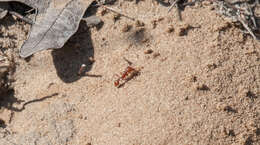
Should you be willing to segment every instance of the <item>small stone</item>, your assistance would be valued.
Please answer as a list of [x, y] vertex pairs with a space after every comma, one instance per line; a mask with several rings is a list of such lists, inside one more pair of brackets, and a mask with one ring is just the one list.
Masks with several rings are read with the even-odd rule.
[[146, 55], [145, 58], [146, 59], [150, 59], [151, 57]]
[[235, 135], [235, 134], [234, 130], [229, 130], [227, 135], [230, 136], [234, 137]]
[[89, 58], [90, 63], [94, 63], [95, 61], [95, 60], [92, 56], [90, 57]]
[[153, 58], [155, 58], [161, 55], [160, 54], [159, 52], [156, 52], [153, 54]]
[[167, 60], [167, 57], [165, 57], [161, 59], [161, 62], [163, 62]]
[[156, 20], [152, 20], [151, 22], [153, 30], [154, 29], [155, 29], [157, 25], [157, 21]]
[[122, 32], [127, 32], [133, 27], [131, 25], [127, 24], [123, 27]]
[[213, 70], [217, 68], [217, 66], [214, 62], [213, 64], [209, 64], [207, 65], [208, 69], [212, 71]]
[[145, 24], [142, 22], [138, 20], [137, 20], [135, 24], [137, 28], [138, 27], [143, 27]]
[[119, 15], [121, 14], [114, 14], [113, 17], [113, 21], [115, 22], [119, 20], [121, 16]]
[[192, 82], [196, 82], [197, 81], [197, 77], [196, 76], [192, 76], [190, 80]]
[[153, 50], [152, 49], [148, 49], [144, 51], [144, 54], [149, 54], [153, 53]]
[[83, 115], [81, 114], [77, 117], [79, 117], [79, 119], [83, 119]]
[[179, 37], [180, 36], [183, 36], [187, 34], [186, 31], [186, 29], [184, 28], [179, 28], [177, 33]]
[[204, 84], [199, 85], [201, 84], [199, 84], [196, 88], [197, 90], [204, 91], [209, 91], [210, 90], [208, 86]]
[[86, 22], [87, 26], [91, 27], [96, 26], [100, 24], [102, 22], [100, 18], [96, 16], [89, 16], [91, 17], [82, 18], [82, 20]]
[[103, 16], [108, 12], [106, 11], [108, 10], [104, 9], [102, 11], [101, 9], [100, 15]]
[[175, 32], [174, 31], [174, 30], [173, 26], [170, 26], [168, 27], [166, 32], [169, 33]]
[[192, 25], [186, 24], [177, 29], [177, 35], [179, 36], [183, 36], [187, 35], [188, 31], [193, 28], [195, 27], [190, 26]]
[[256, 95], [249, 90], [248, 89], [245, 93], [245, 96], [248, 98], [252, 99], [256, 99], [258, 97]]
[[189, 98], [187, 95], [184, 99], [184, 100], [188, 100]]
[[230, 106], [226, 105], [227, 106], [224, 106], [223, 110], [227, 112], [231, 112], [236, 113], [237, 111]]
[[212, 10], [210, 11], [215, 10], [215, 7], [211, 5], [210, 7], [209, 5], [209, 10]]

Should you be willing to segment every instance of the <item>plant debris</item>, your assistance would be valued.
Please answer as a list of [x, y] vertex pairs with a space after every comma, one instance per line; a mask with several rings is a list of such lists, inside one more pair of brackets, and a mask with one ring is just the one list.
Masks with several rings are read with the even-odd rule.
[[[85, 1], [87, 0], [65, 0], [61, 1], [47, 0], [41, 1], [43, 0], [16, 0], [16, 1], [27, 5], [36, 10], [36, 21], [32, 25], [31, 31], [28, 38], [22, 46], [20, 50], [20, 57], [27, 57], [37, 52], [50, 48], [61, 48], [70, 37], [77, 31], [80, 21], [84, 14], [86, 10], [93, 1], [91, 0]], [[15, 0], [0, 0], [0, 2], [12, 2]], [[16, 12], [12, 14], [18, 13]]]
[[257, 0], [246, 1], [238, 0], [234, 1], [228, 0], [190, 0], [192, 1], [186, 0], [176, 0], [172, 1], [168, 1], [171, 5], [167, 12], [170, 12], [174, 6], [178, 9], [179, 20], [182, 20], [180, 13], [180, 10], [183, 10], [186, 6], [195, 4], [196, 2], [205, 3], [208, 5], [213, 4], [216, 8], [217, 13], [226, 17], [227, 18], [229, 18], [232, 22], [236, 23], [240, 23], [245, 30], [244, 33], [249, 34], [256, 40], [259, 40], [258, 36], [259, 34], [259, 18], [255, 16], [255, 12], [254, 12], [257, 6], [259, 6], [259, 1]]
[[244, 27], [247, 32], [245, 33], [249, 33], [255, 40], [260, 40], [257, 37], [255, 32], [259, 29], [256, 21], [256, 17], [254, 14], [254, 10], [257, 5], [259, 5], [257, 1], [258, 0], [255, 0], [253, 4], [249, 4], [248, 2], [242, 2], [230, 3], [224, 0], [225, 1], [220, 1], [220, 0], [218, 1], [214, 1], [214, 3], [217, 7], [218, 9], [218, 13], [230, 19], [231, 19], [231, 21], [235, 23], [238, 22]]

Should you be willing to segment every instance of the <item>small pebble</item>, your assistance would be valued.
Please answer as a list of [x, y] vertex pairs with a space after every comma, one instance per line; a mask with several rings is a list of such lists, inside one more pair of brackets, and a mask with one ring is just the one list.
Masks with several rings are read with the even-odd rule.
[[208, 86], [204, 84], [198, 84], [196, 88], [197, 90], [204, 91], [209, 91], [210, 90]]
[[121, 16], [119, 15], [121, 14], [114, 14], [113, 17], [113, 21], [115, 22], [119, 20]]
[[155, 58], [161, 55], [159, 54], [161, 53], [157, 52], [153, 54], [153, 58]]
[[156, 20], [152, 20], [151, 22], [153, 30], [154, 29], [155, 29], [157, 25], [157, 21]]
[[101, 9], [100, 15], [103, 16], [108, 12], [106, 11], [108, 10], [104, 9], [102, 11]]
[[168, 27], [166, 32], [169, 33], [175, 32], [174, 31], [174, 30], [173, 26], [170, 26]]
[[78, 75], [81, 75], [86, 67], [86, 65], [84, 64], [82, 64], [78, 72]]
[[123, 27], [122, 32], [127, 32], [133, 27], [131, 25], [127, 24]]
[[143, 27], [145, 24], [142, 22], [138, 20], [137, 20], [135, 24], [137, 28], [138, 27]]
[[89, 61], [92, 63], [96, 62], [95, 61], [95, 59], [91, 56], [90, 58], [89, 56]]
[[144, 54], [149, 54], [153, 53], [153, 50], [152, 49], [148, 49], [144, 51]]
[[82, 18], [82, 20], [84, 20], [89, 28], [90, 27], [96, 26], [100, 24], [102, 22], [100, 18], [96, 16], [89, 16], [91, 17]]

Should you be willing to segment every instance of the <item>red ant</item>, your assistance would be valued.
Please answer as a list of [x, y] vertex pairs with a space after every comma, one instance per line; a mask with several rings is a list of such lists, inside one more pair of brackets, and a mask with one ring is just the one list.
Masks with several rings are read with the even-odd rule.
[[[120, 77], [119, 75], [119, 78], [115, 81], [114, 82], [114, 86], [119, 88], [120, 87], [124, 84], [120, 84], [120, 81], [123, 80], [127, 81], [131, 79], [135, 76], [139, 74], [140, 70], [138, 69], [136, 69], [130, 66], [129, 65], [123, 73], [122, 72]], [[128, 62], [125, 58], [125, 60], [131, 65], [129, 62], [129, 60]]]

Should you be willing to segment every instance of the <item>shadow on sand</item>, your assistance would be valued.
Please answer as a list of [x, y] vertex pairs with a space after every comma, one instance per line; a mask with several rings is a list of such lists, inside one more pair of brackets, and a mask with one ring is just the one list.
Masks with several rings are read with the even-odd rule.
[[[94, 62], [90, 59], [94, 59], [94, 50], [91, 37], [90, 29], [87, 25], [85, 21], [81, 21], [78, 30], [69, 40], [64, 46], [63, 48], [54, 50], [52, 52], [53, 60], [57, 73], [57, 74], [63, 82], [67, 83], [71, 83], [76, 81], [80, 79], [81, 77], [77, 75], [82, 64], [85, 64], [86, 66], [82, 73], [83, 74], [91, 70], [93, 63]], [[96, 8], [89, 8], [85, 13], [84, 17], [95, 14], [96, 12]], [[95, 27], [98, 29], [102, 28], [103, 23], [99, 25]]]
[[91, 70], [92, 66], [92, 61], [90, 60], [91, 56], [93, 59], [94, 55], [94, 50], [92, 44], [91, 36], [88, 28], [83, 24], [81, 24], [85, 22], [81, 22], [79, 29], [65, 45], [63, 48], [55, 50], [52, 51], [53, 60], [57, 73], [57, 74], [63, 82], [67, 83], [71, 83], [80, 79], [78, 75], [79, 70], [82, 64], [86, 64], [86, 68], [83, 70], [86, 72]]

